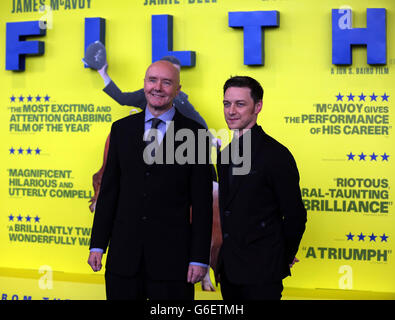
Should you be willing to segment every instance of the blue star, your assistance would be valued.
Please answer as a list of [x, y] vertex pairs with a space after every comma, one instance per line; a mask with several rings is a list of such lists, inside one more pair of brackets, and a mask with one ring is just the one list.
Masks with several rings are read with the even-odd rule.
[[353, 155], [351, 151], [350, 154], [346, 155], [348, 156], [348, 160], [354, 160], [355, 155], [354, 154]]
[[47, 103], [50, 99], [50, 96], [49, 98], [48, 93], [44, 98]]
[[381, 236], [380, 236], [382, 240], [380, 241], [383, 242], [387, 242], [387, 240], [389, 236], [386, 236], [385, 233]]
[[36, 97], [36, 102], [42, 101], [41, 100], [41, 98], [38, 94]]
[[389, 237], [390, 236], [386, 236], [384, 232], [382, 236], [380, 236], [381, 238], [381, 242], [387, 242], [387, 240]]
[[370, 241], [374, 241], [375, 243], [377, 236], [373, 235], [375, 234], [373, 232], [372, 235], [369, 236], [370, 240]]
[[10, 154], [15, 154], [15, 150], [12, 146], [10, 150], [9, 148]]
[[28, 102], [32, 102], [33, 97], [30, 95], [27, 97]]
[[33, 219], [35, 219], [35, 222], [39, 222], [40, 218], [37, 216]]
[[344, 96], [340, 94], [342, 93], [338, 92], [340, 93], [336, 96], [338, 102], [339, 101], [344, 101], [342, 100]]
[[10, 221], [14, 221], [13, 218], [14, 220], [14, 216], [11, 214], [10, 213], [9, 220]]
[[29, 215], [27, 216], [26, 216], [25, 220], [26, 218], [26, 222], [30, 222], [31, 221], [31, 217]]
[[362, 92], [360, 96], [357, 97], [359, 97], [359, 101], [365, 101], [366, 95], [365, 96]]
[[388, 156], [385, 152], [384, 155], [381, 155], [382, 159], [383, 162], [384, 160], [387, 161], [388, 161], [389, 154]]
[[20, 154], [23, 154], [23, 149], [20, 147], [18, 150], [19, 155]]
[[360, 235], [358, 235], [359, 239], [359, 241], [364, 241], [364, 240], [366, 236], [364, 235], [363, 235], [362, 231]]
[[353, 96], [351, 92], [349, 96], [347, 96], [349, 102], [350, 101], [354, 101], [354, 96], [355, 98], [354, 94]]
[[19, 97], [19, 101], [22, 102], [24, 101], [24, 97], [22, 95]]
[[373, 101], [378, 101], [376, 100], [378, 96], [377, 97], [374, 93], [370, 96], [372, 102]]
[[10, 97], [11, 101], [11, 102], [15, 102], [15, 98], [16, 99], [14, 95]]
[[28, 155], [29, 153], [31, 156], [32, 152], [32, 149], [30, 147], [26, 150]]
[[387, 95], [386, 94], [385, 92], [383, 96], [380, 97], [382, 97], [382, 101], [387, 101], [388, 103], [388, 100], [389, 96]]
[[17, 218], [19, 223], [20, 222], [21, 222], [23, 218], [20, 214]]
[[37, 147], [36, 151], [35, 149], [36, 155], [40, 154], [40, 153], [42, 150]]
[[372, 160], [377, 161], [376, 159], [378, 155], [375, 155], [374, 151], [372, 155], [370, 155], [371, 159], [371, 161], [374, 161]]
[[366, 155], [362, 152], [360, 155], [358, 155], [360, 159], [359, 158], [360, 162], [362, 160], [366, 161], [365, 160]]
[[354, 234], [353, 236], [351, 233], [351, 231], [347, 236], [346, 234], [347, 238], [347, 242], [349, 240], [353, 241]]

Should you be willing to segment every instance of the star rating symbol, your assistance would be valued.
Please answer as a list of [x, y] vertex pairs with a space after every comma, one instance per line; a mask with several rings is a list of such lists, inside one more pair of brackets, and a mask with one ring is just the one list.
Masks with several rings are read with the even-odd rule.
[[26, 98], [27, 103], [28, 102], [33, 102], [33, 99], [35, 99], [35, 102], [41, 102], [43, 98], [46, 101], [44, 102], [49, 102], [51, 98], [47, 93], [45, 96], [41, 96], [38, 94], [34, 98], [32, 95], [24, 96], [22, 93], [19, 97], [14, 95], [13, 94], [10, 98], [10, 103], [17, 102], [17, 98], [19, 102], [24, 102]]
[[387, 242], [387, 240], [389, 237], [390, 236], [386, 236], [385, 233], [381, 236], [380, 236], [382, 240], [380, 241], [383, 242]]
[[349, 102], [350, 101], [354, 101], [354, 96], [355, 98], [354, 94], [353, 96], [351, 92], [349, 96], [347, 96]]
[[[373, 91], [372, 95], [369, 95], [370, 99], [370, 102], [374, 101], [378, 102], [377, 98], [381, 97], [383, 103], [385, 101], [389, 102], [389, 98], [390, 96], [386, 93], [385, 93], [382, 95], [376, 95]], [[348, 98], [348, 102], [351, 101], [355, 101], [354, 98], [357, 97], [358, 97], [360, 102], [362, 101], [366, 102], [365, 98], [369, 96], [365, 95], [363, 92], [359, 95], [355, 95], [352, 93], [346, 96]], [[343, 101], [344, 96], [346, 95], [342, 95], [339, 91], [338, 95], [335, 95], [337, 103], [339, 101]]]
[[378, 96], [373, 93], [370, 97], [371, 99], [371, 101], [378, 101], [376, 100]]
[[382, 161], [388, 161], [389, 154], [388, 156], [385, 152], [384, 155], [381, 155], [382, 159]]
[[370, 243], [372, 241], [376, 242], [377, 235], [376, 237], [373, 232], [372, 235], [369, 236], [370, 240]]
[[350, 232], [351, 233], [347, 234], [346, 233], [347, 241], [352, 240], [350, 241], [354, 241], [354, 236], [356, 236], [358, 237], [358, 241], [362, 241], [365, 242], [365, 238], [367, 237], [370, 239], [369, 242], [375, 242], [376, 244], [376, 238], [380, 237], [381, 238], [381, 242], [389, 242], [387, 241], [389, 237], [389, 236], [384, 233], [383, 234], [382, 236], [376, 236], [373, 231], [371, 235], [365, 235], [362, 231], [359, 235], [355, 235]]
[[[30, 146], [26, 149], [24, 149], [21, 147], [18, 149], [16, 149], [12, 147], [9, 150], [9, 154], [12, 155], [16, 155], [16, 154], [20, 155], [24, 155], [24, 151], [26, 151], [26, 155], [32, 155], [34, 150], [36, 155], [40, 155], [42, 151], [38, 146], [37, 149], [33, 150]], [[17, 150], [17, 154], [16, 152]]]
[[362, 92], [360, 96], [357, 97], [359, 97], [359, 101], [365, 101], [366, 95], [365, 96]]
[[385, 92], [383, 96], [380, 97], [382, 97], [382, 101], [387, 101], [388, 103], [388, 99], [389, 97]]
[[359, 156], [358, 154], [360, 162], [362, 160], [366, 161], [365, 160], [366, 155], [362, 152]]
[[351, 235], [351, 231], [347, 236], [346, 234], [347, 238], [347, 242], [349, 240], [353, 241], [353, 239], [354, 235], [352, 233]]
[[348, 156], [348, 160], [354, 160], [355, 155], [354, 154], [353, 155], [351, 151], [350, 154], [346, 155]]
[[[366, 157], [370, 157], [370, 161], [376, 161], [377, 163], [377, 158], [380, 156], [374, 152], [372, 154], [368, 155], [369, 154], [364, 154], [364, 152], [362, 152], [359, 154], [353, 154], [351, 151], [350, 153], [346, 155], [348, 161], [350, 160], [354, 161], [355, 156], [357, 156], [359, 157], [359, 161], [366, 161]], [[385, 153], [382, 156], [381, 154], [382, 160], [383, 161], [387, 161], [388, 163], [390, 155], [389, 155]]]
[[359, 241], [365, 241], [365, 237], [367, 236], [363, 235], [362, 231], [360, 235], [358, 235]]
[[372, 162], [373, 160], [376, 161], [378, 160], [376, 160], [378, 155], [377, 156], [374, 152], [372, 153], [374, 154], [370, 155], [371, 159]]
[[30, 215], [28, 215], [24, 217], [20, 214], [17, 216], [15, 216], [11, 213], [8, 217], [9, 221], [15, 222], [16, 221], [15, 218], [17, 219], [17, 222], [23, 222], [23, 220], [24, 218], [26, 222], [31, 222], [33, 218], [35, 220], [34, 221], [35, 223], [39, 223], [41, 219], [37, 214], [35, 218], [30, 217]]

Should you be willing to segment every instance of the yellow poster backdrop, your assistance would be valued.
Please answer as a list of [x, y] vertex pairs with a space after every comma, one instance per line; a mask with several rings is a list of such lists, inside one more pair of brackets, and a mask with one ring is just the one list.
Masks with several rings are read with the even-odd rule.
[[[293, 268], [293, 276], [284, 281], [286, 287], [311, 289], [322, 288], [395, 293], [394, 259], [393, 254], [395, 230], [392, 185], [395, 180], [393, 160], [395, 148], [393, 135], [394, 63], [395, 3], [391, 0], [376, 0], [374, 7], [386, 9], [387, 63], [382, 65], [368, 65], [366, 47], [357, 46], [352, 49], [353, 63], [347, 66], [332, 65], [332, 9], [352, 9], [352, 28], [366, 28], [367, 9], [373, 7], [372, 1], [363, 0], [332, 1], [298, 0], [209, 0], [139, 0], [133, 1], [77, 0], [5, 0], [0, 5], [1, 108], [0, 235], [2, 297], [8, 299], [14, 296], [21, 299], [37, 286], [20, 280], [24, 276], [40, 279], [50, 270], [57, 274], [76, 275], [75, 284], [86, 280], [94, 286], [79, 290], [77, 285], [67, 287], [67, 277], [59, 279], [66, 285], [57, 294], [63, 298], [104, 298], [104, 290], [98, 297], [96, 285], [102, 283], [103, 270], [94, 278], [87, 261], [93, 213], [89, 209], [89, 200], [93, 196], [92, 177], [102, 166], [104, 145], [112, 123], [141, 109], [121, 106], [102, 91], [105, 84], [97, 72], [84, 67], [85, 18], [98, 17], [105, 19], [105, 38], [110, 76], [123, 91], [132, 91], [142, 88], [144, 73], [152, 58], [152, 15], [166, 14], [173, 16], [173, 51], [196, 51], [196, 65], [181, 70], [182, 90], [187, 93], [192, 104], [213, 130], [226, 128], [222, 108], [222, 85], [231, 75], [246, 75], [256, 78], [264, 88], [263, 110], [257, 120], [266, 132], [288, 147], [295, 157], [300, 171], [302, 195], [308, 214], [308, 224], [297, 256], [300, 261]], [[229, 27], [228, 13], [242, 11], [279, 11], [279, 27], [264, 28], [264, 64], [252, 66], [244, 65], [244, 29]], [[26, 71], [6, 71], [6, 23], [47, 20], [46, 35], [29, 37], [25, 41], [45, 41], [45, 52], [39, 56], [26, 56]]]

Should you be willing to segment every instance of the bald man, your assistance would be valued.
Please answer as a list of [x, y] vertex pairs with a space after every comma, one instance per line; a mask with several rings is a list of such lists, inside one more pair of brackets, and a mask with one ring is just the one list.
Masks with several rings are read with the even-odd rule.
[[[122, 119], [114, 123], [111, 130], [109, 151], [93, 223], [89, 258], [88, 262], [94, 271], [100, 270], [102, 257], [109, 245], [105, 274], [107, 299], [160, 300], [194, 300], [194, 283], [201, 281], [206, 272], [209, 261], [212, 223], [212, 171], [208, 160], [203, 164], [198, 164], [197, 158], [185, 164], [180, 164], [176, 161], [163, 164], [147, 161], [147, 150], [150, 144], [142, 138], [154, 126], [159, 132], [155, 142], [162, 146], [163, 159], [168, 159], [167, 151], [173, 153], [169, 158], [174, 159], [175, 150], [186, 141], [172, 141], [174, 148], [167, 148], [163, 145], [170, 142], [164, 136], [171, 124], [176, 137], [178, 130], [190, 129], [197, 138], [199, 129], [204, 130], [203, 126], [179, 113], [173, 106], [173, 101], [181, 89], [179, 70], [167, 61], [157, 61], [148, 67], [144, 81], [144, 93], [148, 104], [143, 112]], [[208, 137], [205, 147], [207, 156], [210, 142]], [[192, 208], [192, 219], [190, 219], [190, 208]]]

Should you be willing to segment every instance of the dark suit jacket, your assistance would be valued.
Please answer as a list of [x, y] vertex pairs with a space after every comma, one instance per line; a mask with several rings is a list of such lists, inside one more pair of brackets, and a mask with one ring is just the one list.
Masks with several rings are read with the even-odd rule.
[[[191, 261], [209, 264], [209, 259], [212, 222], [212, 185], [210, 165], [178, 164], [161, 164], [146, 165], [143, 159], [143, 151], [146, 145], [143, 140], [144, 126], [144, 112], [115, 121], [112, 127], [108, 158], [97, 203], [92, 232], [90, 247], [106, 249], [109, 243], [109, 248], [106, 266], [106, 270], [119, 275], [134, 276], [143, 260], [145, 271], [153, 280], [186, 280], [188, 266]], [[197, 123], [183, 116], [177, 110], [174, 119], [174, 130], [189, 128], [197, 135], [197, 130], [201, 128]], [[190, 222], [190, 206], [192, 206], [192, 222]], [[182, 143], [176, 141], [175, 150]], [[167, 133], [163, 140], [165, 144]]]
[[220, 163], [229, 149], [229, 145], [220, 153], [217, 165], [219, 180], [219, 201], [223, 243], [219, 256], [219, 265], [217, 269], [217, 273], [224, 269], [229, 280], [234, 283], [241, 284], [254, 284], [280, 280], [290, 274], [289, 265], [297, 253], [298, 247], [305, 229], [306, 217], [306, 211], [302, 202], [299, 184], [299, 175], [295, 161], [288, 149], [266, 134], [260, 126], [255, 125], [251, 130], [251, 145], [252, 153], [250, 173], [246, 175], [234, 176], [232, 185], [229, 187], [229, 165]]
[[[144, 90], [142, 89], [132, 92], [122, 92], [116, 85], [112, 80], [103, 90], [106, 93], [121, 105], [134, 106], [143, 109], [146, 107], [147, 101], [145, 97]], [[195, 121], [202, 125], [203, 127], [207, 128], [206, 122], [190, 103], [188, 99], [188, 95], [181, 91], [176, 97], [173, 102], [175, 107], [182, 115]]]

